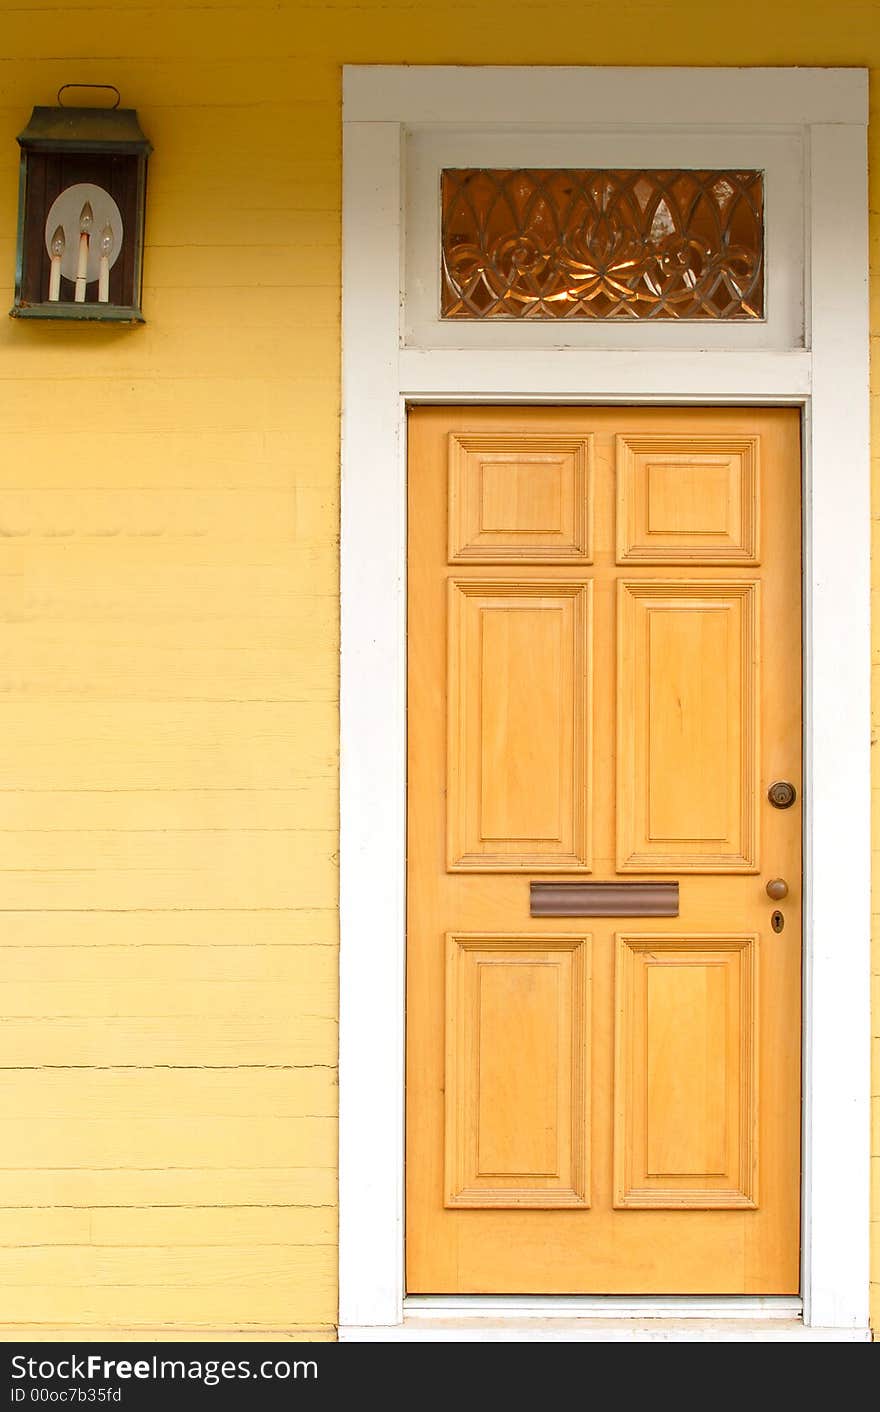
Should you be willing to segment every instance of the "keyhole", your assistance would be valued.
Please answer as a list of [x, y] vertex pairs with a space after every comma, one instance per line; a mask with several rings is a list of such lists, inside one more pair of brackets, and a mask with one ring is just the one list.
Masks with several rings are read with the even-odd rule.
[[784, 924], [784, 917], [781, 911], [777, 910], [772, 913], [771, 920], [771, 925], [774, 932], [779, 933], [783, 930]]

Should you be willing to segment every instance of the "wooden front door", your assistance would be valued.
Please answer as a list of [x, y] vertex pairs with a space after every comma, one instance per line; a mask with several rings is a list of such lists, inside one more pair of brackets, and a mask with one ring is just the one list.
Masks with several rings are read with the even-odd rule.
[[[409, 501], [407, 1287], [409, 1292], [792, 1294], [799, 1289], [801, 897], [800, 449], [798, 413], [789, 409], [479, 408], [416, 409], [409, 417]], [[785, 790], [767, 793], [778, 781], [794, 784], [797, 802], [785, 808]], [[767, 896], [771, 880], [788, 884], [785, 897]]]

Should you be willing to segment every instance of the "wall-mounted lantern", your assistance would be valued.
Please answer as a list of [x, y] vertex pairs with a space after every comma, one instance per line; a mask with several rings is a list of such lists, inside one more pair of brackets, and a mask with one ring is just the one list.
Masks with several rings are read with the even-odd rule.
[[59, 91], [57, 107], [35, 107], [28, 125], [18, 137], [21, 157], [15, 302], [11, 314], [16, 318], [83, 320], [142, 323], [141, 299], [147, 160], [152, 148], [139, 125], [136, 110], [118, 108], [119, 92], [114, 108], [66, 107], [60, 102], [65, 89], [92, 85], [66, 85]]

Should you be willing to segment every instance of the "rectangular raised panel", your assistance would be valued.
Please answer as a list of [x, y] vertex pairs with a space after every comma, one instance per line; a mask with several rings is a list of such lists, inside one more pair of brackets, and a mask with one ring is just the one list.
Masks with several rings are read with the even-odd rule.
[[758, 563], [759, 546], [759, 436], [729, 436], [694, 432], [686, 435], [653, 433], [618, 435], [616, 453], [617, 485], [617, 561], [653, 564], [705, 565]]
[[592, 882], [533, 882], [530, 886], [530, 916], [679, 916], [679, 886], [677, 882], [650, 883], [642, 882], [622, 883]]
[[493, 432], [449, 435], [448, 550], [450, 562], [533, 564], [552, 563], [588, 563], [591, 557], [591, 528], [592, 436], [521, 432], [509, 434]]
[[686, 1209], [755, 1207], [757, 1203], [757, 1094], [756, 935], [694, 935], [680, 936], [639, 934], [617, 936], [616, 977], [614, 1179], [614, 1207]]
[[619, 871], [686, 872], [752, 872], [758, 869], [758, 584], [754, 582], [695, 581], [663, 582], [643, 580], [618, 584], [618, 697], [617, 866]]
[[454, 580], [449, 583], [448, 866], [451, 871], [590, 871], [588, 830], [589, 786], [590, 584], [571, 582], [486, 582]]
[[588, 1156], [589, 1051], [589, 936], [450, 934], [447, 938], [447, 1018], [445, 1136], [445, 1204], [449, 1207], [586, 1207], [589, 1203]]

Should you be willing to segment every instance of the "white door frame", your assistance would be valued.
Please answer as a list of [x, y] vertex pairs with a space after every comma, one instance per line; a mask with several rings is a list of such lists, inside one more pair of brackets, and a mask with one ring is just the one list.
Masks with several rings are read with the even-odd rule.
[[[647, 1313], [740, 1319], [735, 1339], [865, 1339], [868, 1317], [870, 1054], [870, 549], [866, 73], [856, 69], [571, 69], [352, 67], [344, 71], [341, 807], [340, 1188], [340, 1337], [351, 1339], [511, 1338], [525, 1339], [644, 1339], [645, 1301], [440, 1300], [432, 1320], [430, 1301], [405, 1301], [403, 1277], [406, 658], [405, 406], [411, 402], [775, 403], [804, 408], [805, 734], [805, 923], [803, 1317], [786, 1301], [652, 1301]], [[454, 124], [489, 130], [622, 130], [640, 122], [657, 130], [657, 114], [669, 130], [798, 131], [806, 144], [805, 338], [798, 349], [642, 347], [634, 324], [631, 348], [407, 348], [402, 341], [404, 148], [408, 131]], [[550, 1314], [572, 1321], [542, 1333]], [[609, 1315], [595, 1335], [596, 1313]]]

